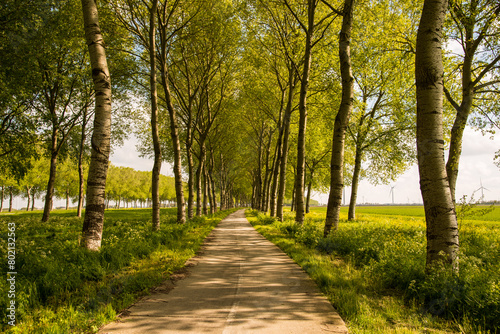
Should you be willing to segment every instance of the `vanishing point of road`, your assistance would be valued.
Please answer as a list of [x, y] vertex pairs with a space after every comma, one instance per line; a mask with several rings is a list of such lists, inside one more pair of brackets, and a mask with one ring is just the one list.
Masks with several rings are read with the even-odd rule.
[[100, 334], [121, 334], [144, 333], [149, 334], [184, 333], [250, 333], [261, 334], [274, 333], [279, 334], [302, 333], [347, 333], [347, 329], [343, 321], [326, 298], [320, 292], [315, 284], [302, 269], [277, 247], [259, 234], [249, 223], [245, 217], [243, 209], [232, 214], [218, 224], [206, 240], [201, 256], [197, 258], [196, 264], [188, 269], [187, 278], [177, 281], [172, 291], [157, 291], [130, 307], [125, 317], [102, 328]]

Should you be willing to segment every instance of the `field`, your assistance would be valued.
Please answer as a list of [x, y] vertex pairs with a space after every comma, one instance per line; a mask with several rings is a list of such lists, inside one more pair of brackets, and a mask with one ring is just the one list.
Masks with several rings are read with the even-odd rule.
[[[256, 229], [288, 253], [317, 283], [347, 322], [351, 333], [497, 333], [500, 326], [500, 210], [497, 206], [485, 214], [486, 207], [467, 208], [460, 221], [460, 276], [439, 272], [425, 275], [425, 224], [422, 207], [358, 207], [356, 221], [347, 222], [347, 208], [342, 208], [340, 229], [327, 238], [321, 238], [326, 208], [313, 208], [301, 228], [294, 223], [294, 213], [286, 212], [285, 222], [279, 222], [261, 213], [248, 210], [247, 215]], [[106, 211], [102, 251], [98, 253], [88, 252], [77, 246], [83, 221], [72, 211], [54, 211], [48, 223], [39, 223], [41, 212], [0, 214], [0, 235], [4, 241], [8, 238], [8, 223], [16, 224], [16, 327], [7, 326], [8, 281], [0, 281], [1, 330], [11, 333], [94, 333], [104, 323], [114, 319], [119, 312], [184, 265], [185, 261], [194, 255], [209, 232], [228, 212], [219, 213], [214, 217], [195, 218], [184, 225], [175, 224], [175, 210], [162, 208], [161, 232], [151, 232], [150, 209], [123, 209]], [[7, 242], [0, 243], [1, 270], [8, 273]]]
[[[366, 217], [367, 215], [388, 216], [395, 216], [422, 217], [422, 219], [425, 215], [423, 206], [356, 206], [356, 213], [361, 215], [361, 217]], [[498, 205], [493, 207], [484, 205], [485, 206], [475, 206], [471, 209], [472, 211], [468, 217], [465, 218], [468, 220], [472, 220], [487, 221], [500, 222], [500, 208]], [[318, 207], [314, 208], [314, 213], [319, 213], [324, 212], [326, 215], [326, 207]], [[475, 214], [479, 211], [492, 208], [491, 210], [485, 214]], [[348, 207], [342, 207], [341, 212], [347, 216]]]
[[[175, 209], [161, 209], [161, 231], [151, 232], [150, 209], [106, 210], [102, 247], [100, 252], [89, 252], [78, 246], [83, 220], [75, 217], [75, 211], [54, 210], [48, 223], [40, 223], [41, 212], [30, 213], [0, 214], [0, 237], [6, 241], [8, 237], [8, 223], [15, 223], [15, 271], [16, 327], [7, 325], [7, 309], [9, 302], [10, 285], [5, 278], [0, 281], [1, 330], [10, 333], [84, 333], [95, 332], [102, 324], [115, 318], [116, 314], [185, 265], [185, 261], [195, 255], [206, 236], [230, 211], [221, 212], [212, 217], [194, 218], [184, 225], [175, 224]], [[8, 273], [7, 242], [2, 242], [0, 246], [1, 272]]]
[[[456, 276], [448, 272], [425, 273], [425, 221], [422, 207], [358, 207], [356, 221], [347, 221], [347, 208], [342, 208], [340, 229], [327, 238], [321, 238], [326, 208], [315, 208], [307, 215], [303, 227], [298, 227], [294, 222], [294, 213], [287, 212], [283, 223], [261, 213], [248, 210], [247, 215], [257, 230], [289, 254], [317, 283], [347, 322], [351, 333], [498, 333], [500, 324], [500, 208], [467, 207], [460, 219], [460, 274]], [[491, 211], [484, 215], [485, 208]]]

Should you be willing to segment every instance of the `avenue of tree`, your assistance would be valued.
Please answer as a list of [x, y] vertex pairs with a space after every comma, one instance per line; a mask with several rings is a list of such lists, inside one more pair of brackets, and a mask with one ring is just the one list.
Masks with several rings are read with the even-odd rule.
[[[495, 0], [370, 1], [360, 0], [139, 0], [112, 0], [96, 4], [95, 0], [41, 0], [35, 5], [29, 0], [6, 0], [0, 11], [0, 95], [0, 156], [2, 200], [22, 192], [27, 200], [27, 209], [34, 206], [34, 198], [44, 196], [43, 223], [49, 219], [54, 196], [77, 199], [79, 217], [85, 201], [82, 246], [97, 251], [101, 244], [104, 210], [112, 199], [117, 206], [152, 204], [152, 229], [160, 229], [160, 206], [167, 201], [176, 203], [178, 224], [192, 217], [237, 205], [249, 205], [282, 220], [285, 200], [291, 200], [297, 224], [303, 224], [313, 191], [330, 192], [324, 229], [324, 237], [337, 230], [344, 186], [352, 186], [348, 219], [355, 219], [358, 183], [364, 178], [375, 184], [391, 182], [417, 161], [427, 224], [427, 266], [442, 262], [457, 270], [459, 241], [455, 204], [455, 195], [464, 128], [469, 125], [490, 133], [499, 127], [497, 102], [500, 79], [500, 4]], [[137, 175], [128, 169], [109, 166], [109, 154], [132, 132], [139, 141], [139, 153], [154, 160], [152, 172]], [[164, 161], [173, 166], [173, 178], [164, 177], [160, 173]]]

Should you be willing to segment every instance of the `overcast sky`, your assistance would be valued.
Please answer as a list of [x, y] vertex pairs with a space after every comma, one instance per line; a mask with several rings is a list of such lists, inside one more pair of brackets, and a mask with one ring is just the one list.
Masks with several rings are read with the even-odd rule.
[[[458, 201], [464, 195], [471, 196], [475, 190], [480, 189], [480, 182], [487, 191], [483, 189], [485, 200], [500, 200], [500, 169], [494, 165], [493, 160], [495, 152], [500, 149], [500, 136], [492, 140], [478, 132], [466, 128], [464, 136], [463, 152], [460, 162], [456, 197]], [[399, 177], [397, 181], [389, 185], [372, 186], [367, 181], [361, 181], [358, 191], [358, 203], [392, 203], [392, 198], [390, 194], [391, 186], [394, 186], [394, 202], [403, 204], [414, 203], [422, 203], [419, 185], [418, 169], [416, 165]], [[131, 167], [138, 170], [152, 170], [153, 160], [139, 158], [135, 147], [136, 143], [134, 140], [128, 140], [124, 146], [116, 149], [111, 157], [113, 165]], [[313, 198], [322, 203], [327, 203], [328, 194], [313, 193]], [[173, 173], [169, 165], [164, 164], [162, 168], [162, 174], [172, 176]], [[350, 189], [347, 186], [345, 203], [349, 203]], [[474, 197], [478, 200], [481, 195], [481, 191], [477, 191]]]

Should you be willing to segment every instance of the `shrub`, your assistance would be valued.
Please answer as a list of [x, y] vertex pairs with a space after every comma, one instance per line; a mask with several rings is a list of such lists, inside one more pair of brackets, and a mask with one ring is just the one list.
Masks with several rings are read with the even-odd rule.
[[317, 246], [319, 241], [322, 239], [322, 235], [323, 233], [320, 227], [312, 222], [306, 220], [303, 225], [297, 228], [295, 234], [295, 239], [299, 242], [307, 246], [308, 247], [313, 248]]

